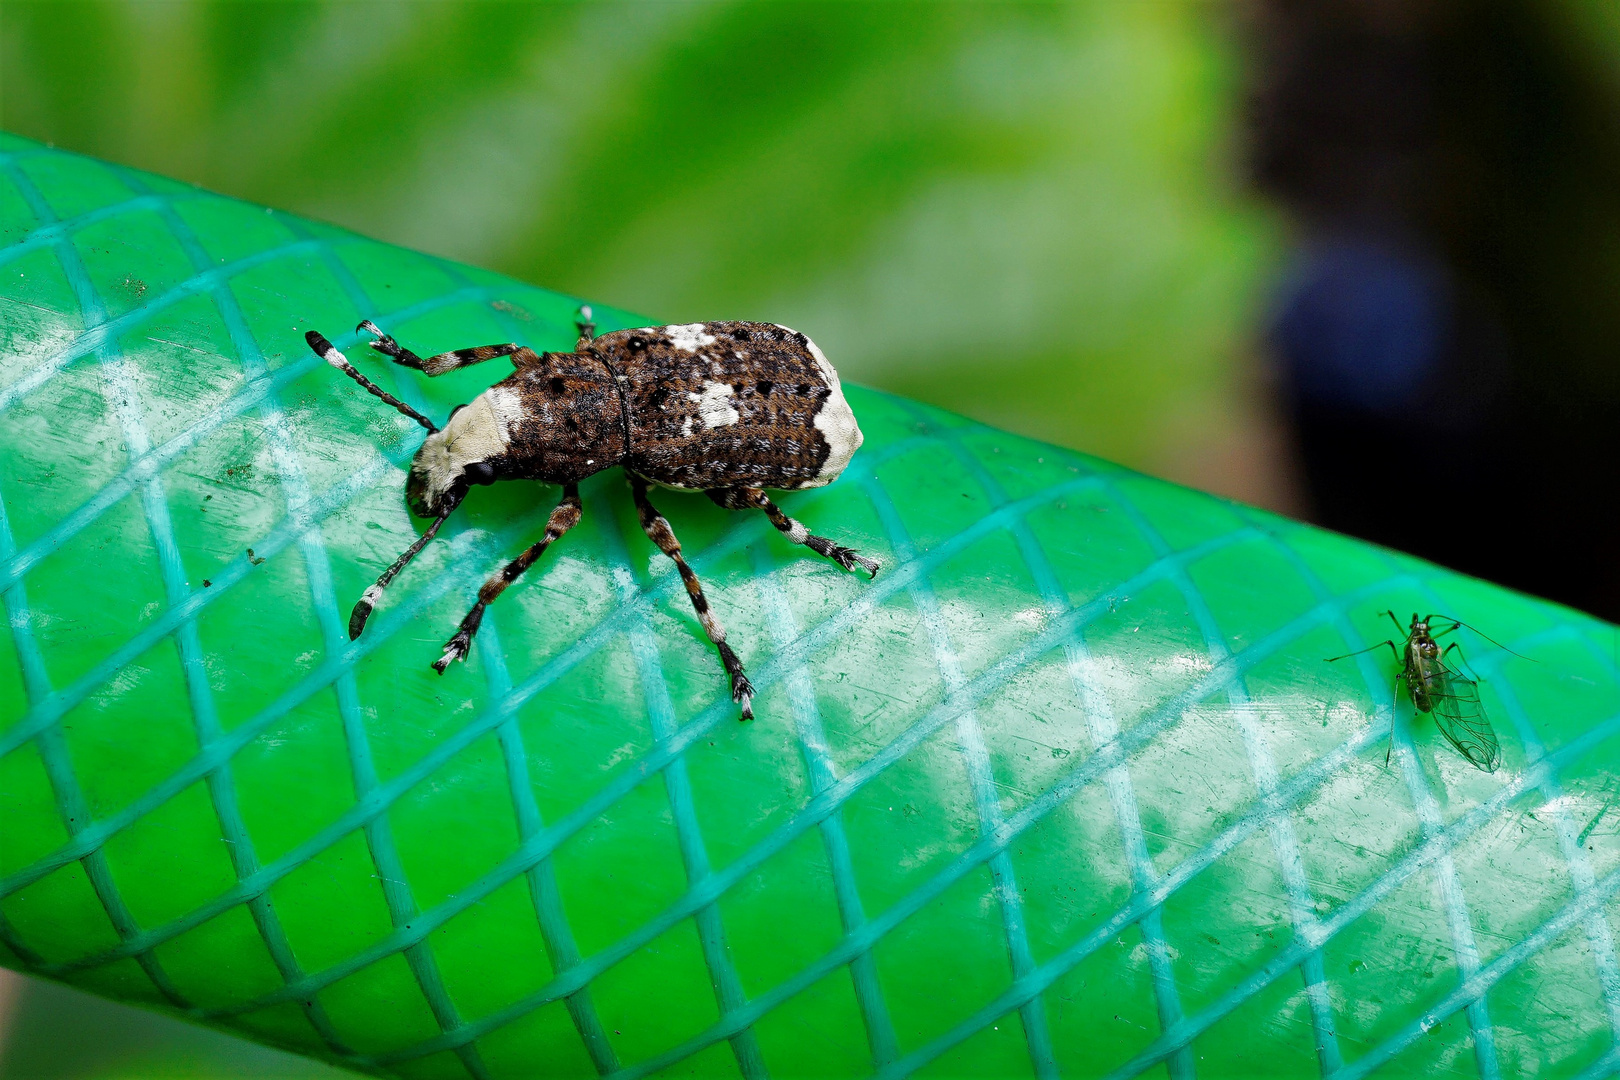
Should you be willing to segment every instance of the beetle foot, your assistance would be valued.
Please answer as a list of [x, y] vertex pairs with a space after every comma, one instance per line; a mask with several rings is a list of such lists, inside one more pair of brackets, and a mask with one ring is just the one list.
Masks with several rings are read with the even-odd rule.
[[852, 549], [839, 545], [833, 545], [826, 554], [846, 570], [853, 571], [858, 567], [869, 573], [870, 577], [874, 579], [881, 565], [876, 561], [860, 555]]
[[754, 694], [754, 689], [746, 676], [739, 672], [732, 676], [732, 698], [740, 705], [740, 721], [747, 721], [754, 718], [751, 702]]
[[441, 676], [452, 662], [465, 659], [470, 649], [471, 635], [466, 629], [461, 629], [446, 643], [443, 655], [431, 665]]
[[384, 332], [371, 320], [364, 320], [356, 327], [357, 331], [363, 331], [374, 335], [376, 340], [369, 342], [370, 347], [393, 358], [399, 358], [405, 351], [392, 336]]

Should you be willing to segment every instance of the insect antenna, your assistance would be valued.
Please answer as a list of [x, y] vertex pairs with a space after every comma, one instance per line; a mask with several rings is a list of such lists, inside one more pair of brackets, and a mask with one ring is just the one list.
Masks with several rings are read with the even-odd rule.
[[[1517, 657], [1535, 662], [1539, 662], [1506, 646], [1485, 634], [1476, 627], [1450, 616], [1442, 615], [1431, 615], [1425, 620], [1437, 618], [1445, 619], [1453, 624], [1452, 628], [1465, 627], [1499, 648]], [[1443, 634], [1450, 631], [1442, 631]]]
[[319, 332], [312, 330], [305, 335], [308, 344], [316, 354], [357, 382], [370, 393], [423, 426], [430, 434], [440, 430], [433, 422], [407, 404], [378, 387], [363, 375]]
[[367, 621], [382, 593], [403, 568], [430, 542], [448, 517], [449, 511], [435, 520], [422, 535], [399, 556], [383, 573], [373, 585], [367, 588], [352, 610], [348, 627], [351, 641], [357, 639], [363, 631]]

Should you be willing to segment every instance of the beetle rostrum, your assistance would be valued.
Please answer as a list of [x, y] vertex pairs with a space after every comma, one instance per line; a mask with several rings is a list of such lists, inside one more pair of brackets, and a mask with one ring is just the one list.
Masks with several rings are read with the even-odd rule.
[[814, 343], [801, 333], [773, 324], [723, 321], [622, 330], [596, 337], [589, 307], [581, 308], [578, 341], [572, 353], [542, 353], [511, 343], [456, 350], [421, 359], [368, 320], [356, 329], [374, 336], [369, 346], [400, 364], [433, 376], [508, 355], [514, 372], [453, 412], [442, 428], [366, 379], [324, 336], [312, 330], [305, 337], [316, 354], [429, 431], [411, 466], [405, 491], [411, 510], [434, 521], [365, 592], [350, 614], [349, 637], [357, 639], [388, 584], [430, 542], [473, 485], [520, 479], [560, 485], [563, 492], [541, 538], [484, 583], [475, 603], [432, 666], [441, 674], [455, 660], [465, 659], [487, 606], [581, 518], [578, 482], [607, 468], [622, 467], [629, 478], [642, 529], [675, 564], [700, 622], [720, 656], [744, 720], [752, 718], [752, 688], [668, 522], [647, 497], [650, 485], [705, 493], [724, 509], [762, 511], [783, 535], [850, 570], [860, 568], [875, 576], [880, 564], [809, 530], [785, 514], [766, 494], [766, 489], [796, 490], [827, 485], [842, 473], [863, 438], [835, 371]]

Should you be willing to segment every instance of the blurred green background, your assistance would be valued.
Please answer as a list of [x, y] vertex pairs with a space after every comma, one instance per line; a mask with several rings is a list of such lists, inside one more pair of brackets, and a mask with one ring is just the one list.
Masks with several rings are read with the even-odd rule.
[[[742, 318], [781, 322], [811, 333], [846, 376], [1192, 484], [1287, 508], [1249, 358], [1262, 286], [1280, 251], [1277, 220], [1243, 192], [1236, 155], [1240, 65], [1226, 9], [1198, 3], [965, 4], [632, 3], [0, 3], [0, 127], [671, 321]], [[329, 1069], [11, 975], [14, 1003], [0, 1068], [5, 1077], [319, 1076]]]
[[1245, 357], [1261, 280], [1278, 249], [1273, 221], [1241, 192], [1233, 134], [1240, 72], [1224, 7], [1193, 3], [917, 4], [60, 3], [4, 4], [0, 119], [7, 129], [666, 319], [756, 318], [805, 329], [848, 377], [1172, 477], [1203, 482], [1213, 450], [1230, 456], [1250, 433]]

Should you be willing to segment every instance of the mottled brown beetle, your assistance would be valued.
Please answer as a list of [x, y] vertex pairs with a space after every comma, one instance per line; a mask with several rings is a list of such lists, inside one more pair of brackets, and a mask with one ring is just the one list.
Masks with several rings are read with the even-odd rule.
[[858, 566], [875, 576], [879, 564], [810, 531], [767, 498], [764, 488], [793, 490], [823, 486], [838, 478], [863, 439], [833, 368], [806, 335], [771, 323], [713, 322], [623, 330], [595, 337], [589, 308], [582, 308], [574, 352], [543, 354], [512, 343], [457, 350], [421, 359], [367, 320], [358, 329], [376, 336], [370, 347], [431, 377], [501, 356], [511, 356], [515, 371], [453, 412], [443, 429], [366, 379], [317, 331], [305, 335], [314, 352], [430, 432], [413, 459], [406, 490], [412, 512], [435, 520], [365, 592], [350, 615], [349, 636], [357, 638], [386, 586], [429, 542], [473, 485], [517, 478], [561, 485], [564, 493], [541, 539], [485, 582], [479, 597], [433, 667], [442, 674], [452, 661], [465, 658], [487, 606], [582, 517], [578, 483], [594, 473], [621, 465], [630, 479], [641, 525], [651, 540], [674, 561], [706, 634], [719, 652], [744, 720], [752, 717], [752, 688], [668, 522], [647, 498], [649, 485], [703, 492], [725, 509], [761, 509], [785, 536], [852, 570]]

